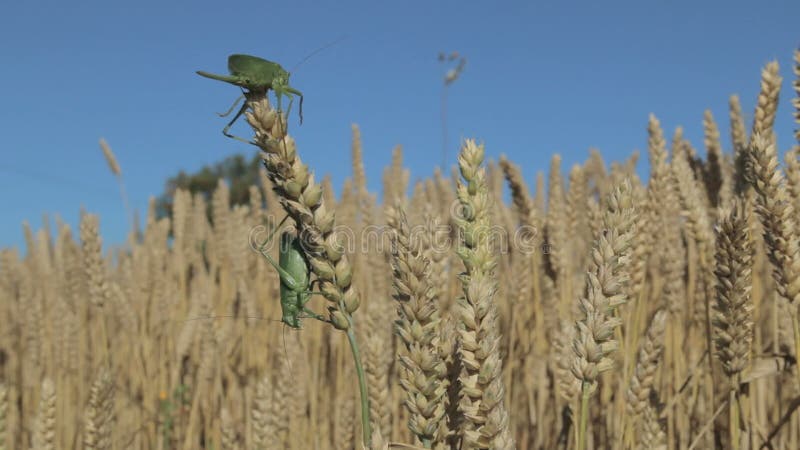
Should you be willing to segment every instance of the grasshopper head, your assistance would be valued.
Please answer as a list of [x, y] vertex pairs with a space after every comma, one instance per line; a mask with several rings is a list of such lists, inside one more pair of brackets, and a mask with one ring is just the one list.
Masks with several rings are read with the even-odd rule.
[[273, 85], [288, 86], [289, 84], [290, 73], [282, 68], [278, 68], [276, 72], [275, 76], [273, 80]]

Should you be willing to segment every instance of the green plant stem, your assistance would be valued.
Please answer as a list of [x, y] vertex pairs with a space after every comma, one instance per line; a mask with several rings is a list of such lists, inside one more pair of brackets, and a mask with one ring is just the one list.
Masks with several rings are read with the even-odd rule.
[[589, 384], [584, 381], [582, 384], [582, 389], [579, 427], [578, 432], [578, 438], [576, 444], [576, 450], [584, 450], [586, 447], [586, 433], [588, 417], [588, 402], [590, 397], [589, 390]]
[[362, 437], [365, 448], [370, 448], [371, 432], [371, 428], [369, 414], [369, 400], [366, 380], [362, 362], [355, 334], [353, 319], [348, 313], [346, 316], [349, 324], [349, 328], [346, 332], [355, 363], [360, 392], [361, 406]]
[[734, 450], [740, 450], [739, 414], [737, 388], [730, 391], [729, 408], [729, 422], [731, 442], [731, 448]]

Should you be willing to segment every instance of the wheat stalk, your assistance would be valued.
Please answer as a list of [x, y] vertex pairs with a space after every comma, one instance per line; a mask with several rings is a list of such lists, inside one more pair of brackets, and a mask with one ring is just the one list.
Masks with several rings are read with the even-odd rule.
[[302, 247], [313, 271], [320, 283], [320, 290], [329, 302], [330, 323], [337, 329], [345, 332], [350, 343], [360, 387], [361, 401], [362, 435], [363, 444], [368, 447], [371, 434], [369, 419], [369, 397], [361, 359], [356, 341], [353, 314], [359, 307], [361, 299], [353, 283], [353, 271], [347, 256], [341, 249], [334, 232], [335, 220], [333, 211], [328, 211], [322, 202], [322, 190], [298, 156], [294, 141], [287, 133], [284, 120], [277, 112], [271, 109], [268, 100], [263, 94], [254, 96], [248, 98], [252, 111], [247, 112], [247, 119], [255, 132], [255, 140], [264, 152], [264, 164], [283, 208], [293, 218], [302, 242]]

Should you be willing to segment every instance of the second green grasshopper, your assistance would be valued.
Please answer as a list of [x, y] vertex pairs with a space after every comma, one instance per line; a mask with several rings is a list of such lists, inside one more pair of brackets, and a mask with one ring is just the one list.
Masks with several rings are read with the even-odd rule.
[[311, 289], [312, 283], [310, 279], [311, 272], [309, 263], [301, 246], [300, 237], [288, 231], [282, 232], [280, 236], [279, 261], [277, 262], [264, 250], [288, 216], [286, 216], [276, 227], [259, 247], [258, 250], [278, 272], [280, 279], [280, 291], [282, 314], [281, 322], [295, 329], [300, 329], [300, 318], [313, 318], [325, 322], [329, 322], [325, 318], [309, 309], [306, 305], [314, 293]]

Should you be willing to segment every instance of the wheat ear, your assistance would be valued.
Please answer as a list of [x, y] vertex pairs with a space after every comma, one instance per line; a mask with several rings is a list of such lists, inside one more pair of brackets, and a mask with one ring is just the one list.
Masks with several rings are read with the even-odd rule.
[[607, 201], [607, 208], [603, 220], [604, 228], [596, 238], [592, 254], [592, 266], [586, 280], [585, 297], [580, 299], [580, 308], [584, 316], [576, 323], [577, 331], [573, 346], [575, 356], [571, 371], [581, 384], [581, 409], [578, 427], [577, 446], [578, 450], [585, 449], [589, 399], [597, 389], [599, 375], [613, 368], [612, 354], [617, 351], [619, 344], [615, 336], [616, 329], [623, 323], [620, 318], [612, 315], [615, 309], [627, 301], [625, 293], [628, 280], [629, 253], [635, 230], [636, 215], [632, 202], [631, 183], [627, 180], [613, 190]]
[[458, 253], [465, 266], [465, 272], [460, 275], [464, 295], [457, 300], [456, 313], [462, 322], [459, 328], [460, 354], [463, 368], [460, 379], [462, 390], [460, 409], [466, 419], [463, 433], [465, 442], [469, 447], [503, 449], [516, 448], [510, 433], [508, 413], [504, 401], [504, 387], [501, 374], [502, 362], [499, 352], [500, 336], [497, 321], [497, 307], [494, 299], [497, 289], [495, 274], [496, 261], [492, 253], [491, 232], [489, 217], [491, 208], [485, 170], [482, 166], [484, 158], [484, 146], [467, 139], [457, 160], [463, 180], [459, 180], [457, 194], [461, 207], [461, 216], [454, 219], [461, 233]]
[[406, 394], [405, 404], [410, 413], [408, 426], [427, 449], [440, 444], [440, 424], [445, 415], [446, 367], [438, 352], [439, 311], [431, 282], [431, 262], [425, 257], [419, 236], [412, 236], [404, 211], [397, 209], [397, 220], [389, 221], [395, 224], [392, 239], [392, 265], [395, 293], [394, 297], [398, 304], [398, 318], [395, 328], [406, 349], [398, 356], [401, 365], [400, 382]]
[[252, 110], [246, 113], [247, 119], [255, 132], [255, 142], [264, 152], [264, 165], [285, 212], [294, 220], [302, 248], [319, 283], [320, 290], [329, 303], [328, 309], [331, 325], [347, 334], [356, 367], [361, 399], [362, 441], [368, 447], [372, 432], [369, 417], [369, 396], [361, 358], [356, 339], [354, 313], [359, 308], [361, 297], [352, 282], [354, 277], [352, 267], [334, 232], [335, 222], [334, 212], [327, 210], [323, 202], [321, 186], [315, 182], [313, 176], [297, 154], [295, 142], [288, 134], [285, 119], [280, 113], [272, 109], [264, 93], [248, 93], [248, 101]]

